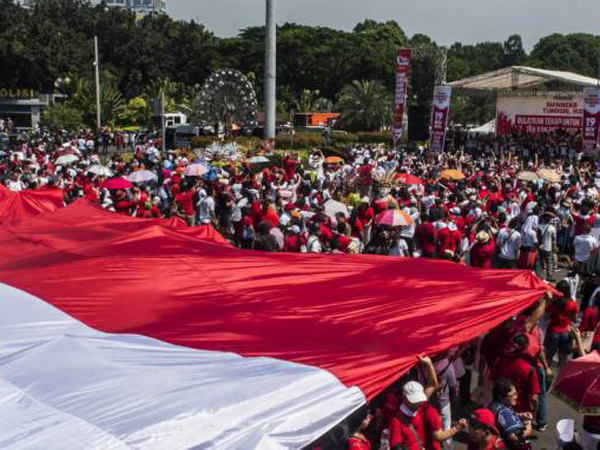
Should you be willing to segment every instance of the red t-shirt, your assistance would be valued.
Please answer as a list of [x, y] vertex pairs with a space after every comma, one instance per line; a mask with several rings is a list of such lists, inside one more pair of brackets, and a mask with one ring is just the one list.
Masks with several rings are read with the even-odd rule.
[[369, 206], [365, 209], [359, 209], [357, 216], [360, 220], [363, 225], [364, 225], [373, 220], [375, 215], [374, 212], [373, 208]]
[[435, 248], [435, 244], [436, 230], [434, 224], [427, 222], [422, 224], [418, 225], [415, 231], [415, 239], [417, 246], [426, 256], [430, 256], [434, 254]]
[[267, 211], [262, 210], [260, 214], [260, 216], [259, 223], [265, 221], [269, 222], [272, 227], [274, 227], [278, 226], [279, 222], [279, 218], [275, 211], [268, 207]]
[[194, 194], [193, 190], [181, 193], [176, 196], [176, 200], [180, 205], [183, 211], [186, 216], [194, 216], [194, 207], [193, 202]]
[[599, 312], [597, 307], [588, 307], [585, 311], [582, 318], [581, 322], [579, 326], [579, 330], [581, 333], [588, 332], [596, 332], [594, 335], [593, 342], [594, 343], [600, 342], [600, 335], [597, 331], [598, 325], [600, 321]]
[[[410, 417], [399, 411], [397, 416], [392, 419], [390, 423], [390, 449], [397, 445], [404, 445], [407, 450], [420, 450], [421, 447], [415, 437], [408, 424], [412, 425], [422, 445], [425, 444], [424, 411], [424, 406], [422, 405], [416, 412], [415, 417]], [[406, 420], [401, 420], [402, 416]], [[407, 424], [403, 423], [407, 420]]]
[[517, 412], [531, 412], [533, 408], [531, 404], [531, 396], [540, 394], [540, 386], [536, 371], [531, 362], [527, 361], [522, 358], [511, 356], [504, 356], [498, 360], [492, 374], [492, 380], [503, 378], [513, 381], [518, 393], [517, 403], [513, 409]]
[[575, 224], [575, 236], [577, 236], [583, 234], [583, 226], [587, 223], [589, 223], [592, 228], [595, 222], [595, 215], [596, 214], [592, 213], [587, 217], [585, 218], [577, 214], [572, 214]]
[[567, 300], [565, 306], [561, 309], [556, 302], [550, 305], [547, 310], [549, 314], [548, 331], [554, 333], [567, 333], [572, 323], [575, 319], [579, 310], [577, 303], [571, 300]]
[[438, 255], [442, 255], [446, 250], [449, 250], [456, 254], [457, 250], [460, 246], [461, 242], [461, 234], [459, 230], [451, 231], [448, 227], [441, 229], [438, 233], [438, 239], [436, 248]]
[[440, 413], [428, 402], [426, 402], [423, 407], [423, 418], [425, 438], [424, 446], [426, 450], [441, 450], [441, 442], [435, 439], [433, 435], [436, 432], [442, 430], [442, 419]]
[[486, 244], [481, 244], [477, 243], [471, 248], [470, 253], [471, 266], [475, 267], [486, 268], [488, 269], [491, 268], [491, 259], [495, 251], [495, 245], [493, 239], [489, 239], [491, 240]]
[[372, 448], [371, 443], [366, 439], [361, 437], [353, 436], [348, 440], [348, 450], [371, 450]]

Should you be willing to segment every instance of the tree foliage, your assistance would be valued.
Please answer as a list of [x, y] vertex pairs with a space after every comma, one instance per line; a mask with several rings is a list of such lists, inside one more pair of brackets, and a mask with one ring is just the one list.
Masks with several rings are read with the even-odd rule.
[[[183, 104], [189, 106], [207, 77], [217, 69], [234, 68], [243, 73], [253, 84], [259, 99], [263, 99], [264, 43], [264, 27], [248, 27], [232, 38], [220, 38], [195, 21], [177, 21], [166, 15], [149, 15], [140, 20], [126, 10], [92, 5], [84, 0], [36, 0], [33, 8], [24, 9], [11, 0], [0, 0], [0, 86], [31, 88], [51, 93], [58, 78], [93, 79], [93, 36], [98, 35], [102, 76], [108, 79], [108, 92], [119, 91], [125, 105], [128, 99], [142, 96], [149, 102], [148, 87], [160, 80], [168, 80], [174, 87], [169, 96], [169, 105]], [[408, 37], [397, 22], [365, 20], [349, 31], [287, 23], [278, 26], [278, 111], [289, 113], [306, 98], [305, 91], [318, 92], [318, 97], [311, 98], [311, 106], [326, 109], [341, 91], [356, 80], [376, 80], [391, 94], [394, 87], [395, 55], [398, 48], [409, 46], [414, 50], [408, 107], [425, 112], [431, 101], [433, 86], [440, 76], [439, 63], [444, 50], [428, 36], [421, 34]], [[528, 55], [518, 34], [510, 36], [503, 42], [483, 42], [471, 45], [456, 42], [447, 48], [447, 80], [451, 81], [512, 65], [525, 65], [571, 71], [590, 76], [597, 76], [600, 53], [600, 36], [580, 34], [555, 34], [542, 38]], [[453, 114], [454, 121], [470, 120], [469, 104], [479, 111], [482, 98], [464, 100]], [[89, 122], [87, 109], [82, 113]]]

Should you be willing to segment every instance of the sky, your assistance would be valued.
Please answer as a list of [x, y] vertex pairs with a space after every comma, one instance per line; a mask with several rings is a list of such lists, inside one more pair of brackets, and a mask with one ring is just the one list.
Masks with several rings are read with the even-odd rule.
[[[580, 32], [600, 34], [598, 23], [600, 16], [600, 0], [290, 0], [277, 0], [277, 14], [279, 23], [292, 22], [309, 25], [321, 25], [349, 31], [358, 23], [366, 19], [373, 19], [379, 21], [396, 20], [407, 34], [423, 33], [431, 37], [441, 45], [448, 45], [454, 42], [471, 43], [486, 41], [503, 41], [512, 34], [520, 34], [528, 51], [541, 37], [557, 32], [562, 34]], [[240, 29], [264, 23], [265, 0], [167, 0], [167, 12], [176, 19], [193, 20], [203, 24], [217, 35], [223, 37], [235, 36]]]

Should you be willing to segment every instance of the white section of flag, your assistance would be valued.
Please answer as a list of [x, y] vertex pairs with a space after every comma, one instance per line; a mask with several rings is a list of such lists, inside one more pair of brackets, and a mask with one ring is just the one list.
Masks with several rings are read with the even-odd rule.
[[347, 388], [329, 372], [318, 368], [271, 358], [244, 358], [233, 353], [202, 351], [173, 345], [143, 336], [102, 333], [89, 327], [34, 296], [0, 283], [0, 449], [159, 449], [295, 449], [307, 445], [365, 403], [365, 397], [357, 387]]

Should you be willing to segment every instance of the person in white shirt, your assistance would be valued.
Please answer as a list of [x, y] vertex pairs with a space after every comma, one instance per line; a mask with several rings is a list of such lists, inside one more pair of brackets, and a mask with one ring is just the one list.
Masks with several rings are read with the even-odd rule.
[[496, 242], [496, 246], [498, 257], [496, 258], [497, 268], [504, 269], [513, 269], [516, 265], [520, 253], [521, 241], [521, 234], [517, 229], [519, 220], [516, 217], [510, 220], [508, 228], [505, 228], [499, 231]]
[[586, 261], [589, 257], [592, 252], [598, 248], [598, 242], [596, 238], [591, 235], [591, 225], [587, 223], [583, 225], [582, 234], [575, 237], [574, 242], [574, 258], [577, 262], [582, 263]]
[[550, 214], [547, 213], [542, 215], [541, 222], [538, 229], [540, 246], [539, 245], [540, 270], [542, 278], [548, 281], [552, 281], [554, 267], [553, 266], [554, 259], [553, 255], [557, 247], [557, 230], [550, 222], [551, 218]]
[[310, 223], [309, 228], [310, 234], [307, 240], [306, 247], [306, 251], [309, 253], [323, 253], [323, 247], [318, 236], [319, 234], [319, 225], [316, 223]]
[[215, 202], [210, 192], [203, 189], [200, 189], [198, 192], [199, 199], [197, 203], [198, 211], [198, 223], [204, 225], [213, 223], [216, 220], [215, 215]]

